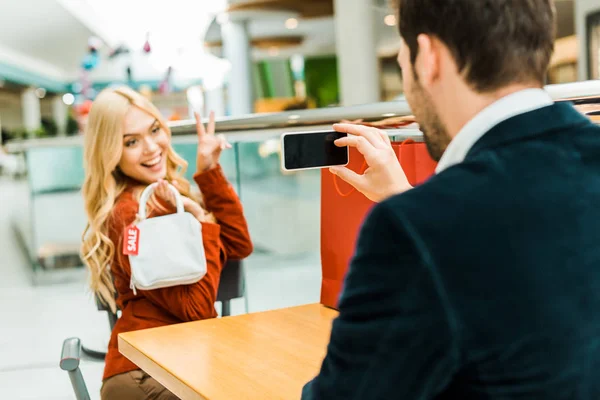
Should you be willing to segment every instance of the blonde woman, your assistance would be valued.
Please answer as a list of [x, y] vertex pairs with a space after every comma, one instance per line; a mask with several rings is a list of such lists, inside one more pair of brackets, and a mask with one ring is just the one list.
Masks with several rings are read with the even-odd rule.
[[[212, 113], [206, 130], [196, 115], [198, 136], [197, 169], [194, 179], [202, 194], [202, 202], [192, 196], [189, 184], [183, 177], [187, 164], [171, 147], [171, 133], [159, 111], [145, 98], [129, 88], [106, 89], [99, 94], [91, 109], [85, 135], [84, 154], [86, 172], [83, 193], [88, 220], [88, 226], [83, 238], [82, 253], [91, 275], [91, 288], [114, 310], [119, 307], [123, 314], [114, 327], [108, 349], [101, 393], [101, 399], [177, 399], [174, 395], [120, 354], [117, 348], [117, 334], [124, 332], [216, 317], [214, 306], [222, 267], [228, 258], [239, 259], [247, 257], [253, 250], [241, 204], [235, 192], [224, 176], [219, 163], [220, 151], [229, 146], [225, 140], [214, 135], [214, 117]], [[127, 257], [122, 254], [123, 230], [137, 218], [138, 200], [142, 190], [152, 182], [161, 182], [148, 206], [150, 217], [175, 212], [174, 198], [168, 189], [166, 182], [173, 183], [183, 196], [185, 210], [195, 216], [202, 225], [203, 242], [207, 260], [207, 275], [196, 284], [144, 291], [138, 289], [136, 295], [130, 288], [130, 265]]]

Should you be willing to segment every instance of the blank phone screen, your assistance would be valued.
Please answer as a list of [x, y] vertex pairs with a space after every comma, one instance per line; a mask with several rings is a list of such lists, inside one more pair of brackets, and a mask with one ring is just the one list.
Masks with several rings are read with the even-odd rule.
[[328, 131], [324, 132], [310, 132], [298, 134], [289, 134], [283, 137], [283, 141], [284, 165], [286, 169], [291, 170], [297, 169], [325, 167], [339, 165], [346, 165], [348, 162], [348, 149], [345, 147], [337, 147], [334, 143], [335, 140], [346, 136], [348, 134], [334, 131]]

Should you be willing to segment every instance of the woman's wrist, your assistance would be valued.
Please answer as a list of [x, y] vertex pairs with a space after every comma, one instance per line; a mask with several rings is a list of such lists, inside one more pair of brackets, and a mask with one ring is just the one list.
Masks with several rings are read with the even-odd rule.
[[217, 163], [213, 163], [213, 164], [206, 165], [204, 166], [198, 165], [196, 173], [196, 175], [199, 175], [207, 172], [216, 168], [218, 164]]
[[189, 213], [191, 214], [197, 219], [201, 220], [202, 215], [203, 217], [204, 212], [201, 206], [198, 204], [192, 201], [187, 202], [187, 200], [184, 205], [184, 210]]
[[205, 220], [205, 214], [203, 210], [202, 210], [198, 212], [194, 214], [193, 213], [194, 218], [198, 220], [200, 222], [204, 222]]

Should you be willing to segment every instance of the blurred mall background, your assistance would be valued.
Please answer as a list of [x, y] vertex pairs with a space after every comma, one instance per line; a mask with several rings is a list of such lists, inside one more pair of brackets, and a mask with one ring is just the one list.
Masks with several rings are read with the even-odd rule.
[[[319, 223], [320, 172], [281, 173], [278, 137], [283, 130], [306, 124], [317, 126], [337, 120], [372, 116], [380, 110], [395, 110], [395, 104], [373, 105], [380, 102], [396, 102], [399, 109], [391, 112], [380, 111], [382, 117], [392, 116], [402, 107], [402, 82], [396, 60], [399, 42], [395, 15], [389, 0], [173, 0], [166, 2], [134, 0], [6, 0], [0, 3], [0, 336], [0, 399], [74, 399], [67, 375], [57, 367], [64, 338], [77, 335], [89, 348], [105, 349], [110, 332], [105, 313], [98, 311], [93, 297], [86, 288], [86, 276], [77, 251], [86, 220], [79, 190], [83, 177], [81, 137], [92, 100], [104, 87], [127, 84], [150, 98], [173, 125], [175, 147], [190, 163], [189, 179], [194, 171], [195, 140], [189, 119], [193, 112], [214, 110], [219, 118], [218, 129], [226, 134], [235, 147], [223, 156], [223, 168], [240, 194], [257, 250], [245, 263], [238, 282], [246, 290], [231, 301], [232, 314], [263, 310], [318, 301], [320, 288]], [[556, 0], [558, 19], [556, 50], [547, 79], [548, 84], [600, 79], [600, 0]], [[82, 367], [92, 398], [98, 398], [103, 362], [89, 360]]]

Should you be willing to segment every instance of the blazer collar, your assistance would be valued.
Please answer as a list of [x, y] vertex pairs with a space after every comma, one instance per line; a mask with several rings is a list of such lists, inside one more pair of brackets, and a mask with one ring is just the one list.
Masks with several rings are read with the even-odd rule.
[[531, 138], [579, 126], [592, 125], [591, 121], [586, 117], [574, 109], [570, 103], [555, 103], [555, 104], [518, 115], [501, 122], [492, 128], [475, 143], [467, 154], [467, 158], [482, 150], [500, 146], [506, 143], [527, 140]]

